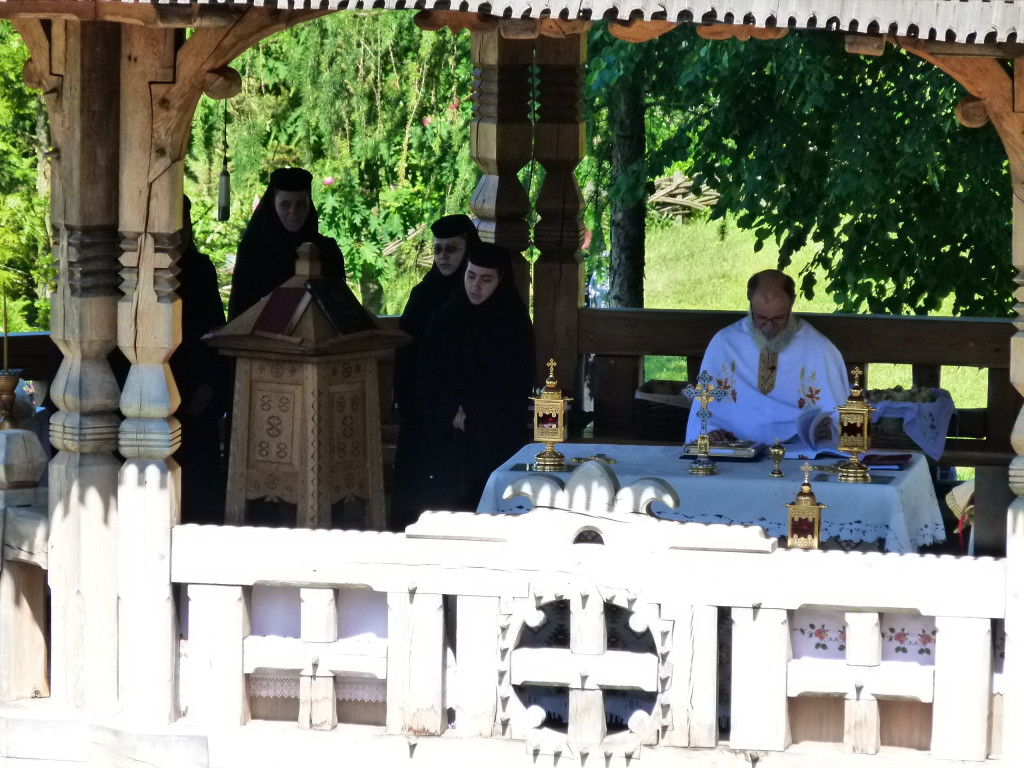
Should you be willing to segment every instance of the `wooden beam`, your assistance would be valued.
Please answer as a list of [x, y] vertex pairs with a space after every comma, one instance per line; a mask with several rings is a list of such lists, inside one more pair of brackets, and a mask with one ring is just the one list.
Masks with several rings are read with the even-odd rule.
[[[1010, 364], [1010, 343], [1014, 330], [1012, 321], [993, 319], [926, 318], [861, 315], [825, 315], [797, 313], [836, 344], [846, 359], [928, 365], [961, 365], [1008, 369]], [[743, 316], [741, 312], [718, 312], [615, 309], [580, 309], [579, 353], [620, 356], [669, 355], [701, 357], [712, 336], [719, 330]], [[872, 340], [886, 338], [884, 348]]]
[[438, 31], [445, 28], [449, 29], [454, 35], [465, 29], [473, 31], [487, 31], [496, 28], [500, 18], [489, 14], [443, 10], [423, 10], [415, 14], [413, 21], [418, 28], [425, 31]]
[[[917, 44], [930, 55], [945, 57], [1010, 59], [1024, 55], [1024, 44], [1018, 43], [974, 43], [952, 42], [933, 40], [917, 40]], [[904, 46], [902, 40], [907, 38], [901, 38], [900, 46]]]
[[116, 2], [84, 2], [80, 0], [8, 0], [0, 3], [0, 19], [58, 19], [76, 21], [102, 21], [158, 27], [185, 28], [216, 27], [229, 27], [245, 10], [245, 6], [215, 6], [204, 4], [163, 4]]
[[956, 115], [959, 122], [967, 128], [979, 128], [987, 124], [989, 120], [987, 111], [984, 102], [980, 99], [976, 97], [968, 95], [959, 101], [956, 106]]
[[845, 48], [848, 53], [857, 55], [876, 56], [881, 56], [884, 52], [885, 46], [887, 42], [892, 42], [888, 35], [867, 34], [849, 33], [844, 36]]
[[698, 25], [696, 29], [698, 36], [710, 40], [717, 40], [736, 39], [742, 41], [746, 41], [752, 38], [760, 40], [776, 40], [785, 37], [788, 33], [788, 27], [757, 27], [753, 25], [711, 24], [709, 25]]
[[586, 19], [563, 19], [546, 17], [540, 20], [539, 31], [540, 36], [544, 37], [559, 38], [568, 38], [579, 35], [583, 35], [588, 32], [591, 27], [591, 21]]
[[626, 21], [613, 20], [608, 23], [608, 29], [612, 36], [624, 41], [635, 43], [645, 42], [656, 38], [668, 32], [677, 27], [679, 23], [662, 20], [651, 20], [634, 19]]

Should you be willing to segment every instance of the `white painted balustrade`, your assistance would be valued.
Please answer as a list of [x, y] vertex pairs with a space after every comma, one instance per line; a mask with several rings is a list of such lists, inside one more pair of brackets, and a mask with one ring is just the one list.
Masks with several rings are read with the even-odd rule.
[[[190, 617], [190, 653], [201, 659], [222, 652], [231, 661], [233, 680], [211, 674], [194, 694], [197, 700], [237, 702], [245, 690], [244, 673], [259, 668], [291, 669], [310, 678], [301, 695], [301, 727], [330, 728], [334, 723], [328, 686], [317, 695], [317, 674], [379, 675], [387, 679], [387, 734], [439, 735], [446, 727], [444, 595], [455, 595], [458, 682], [454, 737], [518, 738], [533, 755], [637, 755], [642, 748], [713, 747], [718, 743], [718, 606], [731, 608], [731, 748], [755, 751], [781, 751], [790, 745], [789, 699], [805, 694], [845, 698], [846, 751], [871, 754], [880, 751], [878, 699], [909, 699], [933, 704], [931, 755], [938, 759], [985, 760], [992, 698], [991, 625], [1003, 614], [1004, 563], [990, 559], [775, 550], [751, 543], [749, 530], [699, 528], [692, 540], [701, 549], [686, 549], [687, 527], [639, 515], [633, 524], [651, 527], [648, 551], [637, 551], [638, 531], [631, 532], [629, 551], [614, 545], [614, 527], [590, 516], [575, 527], [551, 521], [564, 540], [518, 540], [514, 528], [522, 519], [430, 512], [406, 534], [179, 526], [174, 533], [173, 579], [190, 584], [189, 593], [223, 590], [225, 604], [244, 603], [245, 590], [257, 583], [302, 586], [304, 620], [301, 640], [247, 636], [243, 610], [195, 612]], [[387, 593], [389, 619], [386, 651], [359, 656], [332, 653], [333, 589], [348, 584]], [[933, 666], [880, 659], [880, 614], [934, 615], [939, 632]], [[847, 653], [840, 659], [792, 658], [791, 618], [802, 605], [837, 609], [847, 632]], [[570, 602], [569, 648], [524, 648], [518, 644], [525, 630], [544, 621], [539, 608], [559, 598]], [[647, 690], [657, 696], [653, 712], [632, 717], [625, 732], [606, 734], [604, 692], [616, 688]], [[521, 684], [554, 685], [568, 690], [568, 732], [542, 727], [543, 713], [521, 702], [515, 688]], [[631, 628], [652, 633], [656, 655], [608, 649], [603, 608], [609, 604], [632, 610]], [[572, 544], [573, 534], [584, 527], [600, 530], [606, 545]], [[311, 594], [316, 596], [319, 634], [304, 621]], [[202, 651], [202, 642], [225, 643], [232, 637], [234, 649]], [[539, 509], [529, 516], [573, 514]], [[208, 715], [222, 723], [223, 706]], [[190, 720], [207, 717], [190, 707]], [[465, 538], [447, 538], [457, 527]]]
[[[665, 494], [618, 488], [607, 468], [589, 469], [581, 474], [591, 490], [533, 482], [548, 504], [522, 516], [427, 513], [404, 534], [179, 525], [172, 531], [170, 581], [184, 585], [188, 602], [187, 689], [182, 689], [188, 733], [244, 732], [251, 721], [249, 677], [267, 673], [292, 676], [299, 693], [296, 735], [304, 729], [339, 732], [334, 680], [356, 678], [386, 682], [386, 716], [370, 737], [409, 739], [411, 757], [416, 742], [445, 734], [445, 743], [521, 744], [522, 764], [624, 764], [637, 758], [668, 759], [682, 749], [729, 747], [743, 752], [795, 755], [790, 746], [801, 725], [793, 703], [812, 695], [842, 702], [842, 748], [860, 756], [882, 753], [886, 718], [881, 702], [908, 700], [931, 705], [930, 759], [980, 761], [1001, 750], [998, 740], [990, 745], [990, 720], [998, 720], [1001, 706], [993, 707], [993, 621], [1005, 618], [1006, 568], [1004, 560], [781, 549], [758, 528], [671, 523], [645, 514], [651, 499], [679, 503]], [[8, 509], [0, 593], [0, 681], [6, 700], [39, 695], [25, 685], [24, 671], [46, 662], [40, 614], [13, 608], [18, 559], [46, 567], [45, 551], [29, 555], [43, 530]], [[260, 584], [293, 588], [299, 602], [296, 638], [254, 634], [252, 589]], [[346, 619], [342, 589], [374, 590], [387, 605], [387, 637], [355, 642], [337, 629]], [[935, 633], [919, 646], [920, 658], [886, 658], [882, 637], [894, 617], [933, 617]], [[831, 658], [804, 654], [793, 639], [807, 608], [831, 613], [827, 640], [842, 643], [842, 651]], [[544, 709], [523, 699], [524, 689], [542, 685], [564, 690], [566, 722], [562, 730], [546, 725]], [[546, 627], [544, 609], [568, 605], [564, 643], [528, 643], [525, 638]], [[626, 690], [654, 704], [621, 713], [623, 728], [608, 728], [614, 692]], [[612, 615], [629, 618], [627, 635], [644, 640], [636, 646], [613, 644]], [[721, 652], [731, 660], [728, 702], [719, 700]], [[604, 544], [574, 543], [582, 530], [598, 535]], [[1003, 673], [1000, 688], [1012, 692], [1017, 681]], [[719, 734], [720, 716], [729, 716], [729, 734]], [[455, 676], [447, 669], [454, 650]], [[19, 530], [19, 545], [6, 534]]]

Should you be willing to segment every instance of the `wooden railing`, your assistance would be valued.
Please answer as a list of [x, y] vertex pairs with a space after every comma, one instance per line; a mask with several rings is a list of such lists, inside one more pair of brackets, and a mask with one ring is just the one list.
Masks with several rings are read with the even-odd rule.
[[[866, 370], [870, 381], [870, 363], [910, 364], [914, 386], [941, 386], [942, 366], [974, 366], [988, 370], [987, 404], [983, 409], [959, 409], [957, 435], [948, 440], [941, 464], [953, 466], [1007, 466], [1014, 454], [1008, 439], [1023, 400], [1009, 382], [1010, 342], [1014, 329], [1010, 320], [802, 314], [813, 326], [836, 344], [850, 368], [855, 364]], [[688, 371], [698, 371], [704, 351], [714, 334], [743, 315], [737, 312], [601, 309], [581, 309], [578, 353], [596, 355], [594, 381], [595, 438], [635, 439], [632, 407], [635, 391], [640, 381], [644, 355], [665, 355], [685, 357]]]
[[[992, 695], [992, 622], [1004, 615], [1005, 563], [995, 560], [791, 550], [728, 551], [739, 536], [747, 546], [752, 530], [721, 527], [721, 541], [690, 549], [666, 542], [684, 530], [659, 528], [645, 541], [632, 537], [625, 560], [617, 526], [596, 516], [580, 516], [580, 524], [600, 529], [607, 546], [577, 545], [548, 536], [529, 545], [501, 534], [530, 515], [570, 515], [560, 510], [541, 510], [517, 520], [469, 520], [494, 524], [493, 538], [475, 542], [451, 513], [426, 513], [420, 534], [430, 532], [432, 519], [440, 524], [428, 537], [357, 532], [179, 526], [173, 532], [172, 580], [189, 585], [189, 663], [196, 666], [187, 719], [200, 730], [243, 726], [249, 720], [246, 675], [262, 668], [291, 671], [299, 680], [298, 727], [330, 730], [336, 723], [333, 675], [387, 676], [385, 733], [424, 737], [439, 735], [447, 729], [446, 705], [456, 708], [454, 736], [523, 742], [523, 763], [569, 749], [622, 757], [644, 750], [719, 746], [717, 693], [720, 646], [731, 656], [731, 749], [785, 751], [793, 734], [808, 733], [823, 704], [800, 708], [803, 695], [840, 697], [838, 740], [850, 751], [876, 753], [887, 715], [878, 700], [912, 700], [928, 709], [917, 745], [938, 760], [981, 760], [998, 751], [999, 710]], [[337, 588], [349, 585], [387, 594], [388, 630], [381, 644], [354, 650], [337, 641]], [[259, 582], [302, 589], [300, 638], [255, 637], [250, 633], [249, 590]], [[897, 614], [935, 616], [938, 646], [928, 648], [935, 665], [919, 666], [917, 658], [885, 662], [880, 655], [880, 613], [880, 604]], [[846, 629], [844, 659], [793, 658], [794, 611], [805, 605], [837, 610]], [[543, 715], [529, 709], [513, 686], [538, 684], [568, 688], [570, 738], [542, 726]], [[606, 735], [601, 692], [607, 688], [647, 689], [656, 696], [652, 712], [630, 716], [628, 730]], [[525, 625], [537, 625], [539, 608], [555, 599], [569, 601], [568, 647], [522, 648]], [[650, 634], [655, 654], [623, 653], [606, 646], [604, 615], [611, 604], [631, 611], [633, 632]], [[459, 699], [447, 702], [444, 694], [445, 594], [453, 597]], [[719, 608], [731, 608], [731, 638], [719, 636]], [[444, 538], [445, 530], [459, 530], [464, 539]]]
[[[956, 436], [949, 438], [941, 464], [951, 466], [1007, 466], [1014, 455], [1009, 439], [1012, 426], [1024, 402], [1009, 382], [1010, 342], [1014, 329], [1010, 320], [873, 316], [869, 315], [803, 314], [815, 327], [835, 343], [849, 366], [860, 365], [870, 381], [870, 363], [910, 364], [914, 386], [942, 386], [942, 366], [980, 367], [988, 370], [986, 407], [958, 410]], [[698, 370], [706, 346], [717, 331], [742, 316], [737, 312], [666, 310], [581, 309], [578, 348], [580, 355], [595, 355], [594, 389], [595, 401], [595, 439], [637, 439], [633, 415], [634, 393], [641, 382], [644, 355], [666, 355], [686, 358], [688, 371]], [[9, 355], [14, 366], [24, 369], [23, 378], [52, 379], [60, 360], [60, 353], [45, 332], [11, 334]], [[387, 373], [380, 378], [385, 390], [391, 385]], [[388, 327], [396, 326], [396, 318], [381, 318]], [[382, 404], [390, 403], [390, 392], [382, 392]]]

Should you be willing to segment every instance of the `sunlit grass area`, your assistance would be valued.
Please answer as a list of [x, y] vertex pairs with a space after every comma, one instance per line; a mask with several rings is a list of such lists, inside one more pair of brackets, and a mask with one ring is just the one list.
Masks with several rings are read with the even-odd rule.
[[[658, 309], [747, 310], [746, 281], [752, 273], [777, 266], [778, 250], [769, 242], [759, 253], [754, 251], [755, 238], [752, 233], [736, 228], [734, 224], [699, 220], [684, 225], [650, 228], [647, 237], [645, 284], [645, 307]], [[959, 408], [985, 407], [987, 370], [957, 366], [943, 368], [941, 382]], [[869, 371], [871, 388], [887, 388], [897, 385], [910, 386], [912, 381], [910, 365], [871, 364]], [[688, 379], [684, 360], [679, 358], [647, 357], [644, 378], [684, 380]], [[796, 307], [797, 312], [831, 313], [837, 310], [835, 302], [823, 291], [818, 291], [812, 300], [798, 296]], [[809, 261], [810, 251], [806, 250], [797, 255], [786, 271], [799, 281], [799, 274]], [[819, 276], [819, 286], [824, 284], [823, 276]]]

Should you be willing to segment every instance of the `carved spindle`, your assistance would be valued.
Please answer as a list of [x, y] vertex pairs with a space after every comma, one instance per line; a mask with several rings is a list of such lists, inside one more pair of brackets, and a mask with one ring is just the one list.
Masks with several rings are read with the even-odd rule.
[[[118, 304], [118, 343], [131, 365], [119, 405], [124, 416], [119, 433], [119, 450], [126, 460], [121, 471], [118, 495], [121, 512], [120, 559], [123, 574], [118, 590], [120, 606], [120, 693], [122, 708], [143, 722], [170, 723], [178, 717], [175, 656], [177, 645], [176, 611], [170, 583], [170, 531], [180, 520], [180, 470], [170, 458], [180, 443], [180, 427], [173, 415], [181, 402], [168, 363], [181, 338], [180, 307], [175, 291], [182, 221], [183, 161], [169, 150], [186, 144], [169, 135], [176, 123], [165, 114], [175, 105], [167, 92], [175, 79], [176, 36], [174, 30], [127, 27], [123, 30], [121, 137], [120, 227], [122, 242], [122, 297]], [[198, 79], [193, 87], [197, 97], [202, 84]]]
[[539, 81], [538, 116], [535, 131], [534, 156], [546, 172], [536, 204], [539, 220], [535, 226], [534, 240], [540, 254], [534, 268], [534, 305], [538, 360], [541, 364], [553, 356], [562, 366], [560, 378], [569, 389], [577, 389], [577, 354], [578, 312], [583, 302], [584, 279], [581, 249], [584, 230], [582, 219], [583, 199], [574, 171], [585, 154], [585, 124], [583, 116], [583, 68], [586, 58], [586, 35], [574, 35], [563, 38], [539, 37], [535, 42]]
[[[518, 173], [530, 160], [532, 148], [532, 127], [529, 116], [531, 93], [530, 69], [533, 59], [533, 40], [505, 39], [496, 29], [471, 32], [471, 53], [473, 65], [473, 118], [470, 129], [470, 154], [483, 173], [471, 200], [471, 211], [479, 219], [478, 230], [482, 240], [503, 245], [514, 254], [523, 252], [529, 246], [529, 227], [526, 219], [530, 209], [528, 194], [519, 180]], [[524, 260], [513, 258], [517, 288], [528, 295], [528, 266]]]
[[63, 704], [90, 713], [111, 713], [117, 708], [117, 469], [118, 388], [106, 357], [115, 347], [117, 288], [117, 143], [108, 141], [109, 120], [118, 115], [118, 84], [108, 73], [118, 69], [120, 35], [118, 25], [52, 21], [47, 35], [36, 21], [20, 20], [17, 27], [31, 48], [33, 66], [25, 68], [31, 83], [45, 87], [54, 149], [51, 171], [51, 216], [58, 283], [52, 299], [51, 337], [64, 356], [50, 393], [58, 411], [51, 419], [51, 441], [58, 452], [50, 463], [50, 553], [48, 577], [51, 594], [51, 697]]

